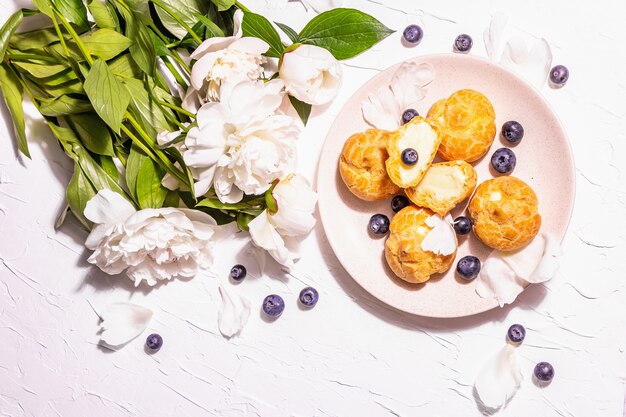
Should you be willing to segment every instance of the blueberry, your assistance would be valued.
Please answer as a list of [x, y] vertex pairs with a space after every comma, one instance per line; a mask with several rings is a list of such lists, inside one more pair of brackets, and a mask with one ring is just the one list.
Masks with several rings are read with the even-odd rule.
[[472, 37], [466, 34], [461, 34], [455, 39], [454, 46], [455, 50], [459, 52], [467, 52], [471, 49], [473, 45], [473, 42]]
[[389, 219], [386, 215], [382, 214], [375, 214], [370, 218], [369, 225], [369, 230], [374, 234], [385, 234], [388, 232], [390, 223]]
[[507, 332], [507, 339], [513, 343], [515, 344], [519, 344], [520, 343], [524, 340], [526, 331], [525, 330], [525, 329], [522, 325], [518, 324], [512, 324], [514, 325], [510, 326]]
[[549, 77], [550, 81], [556, 86], [560, 87], [564, 85], [567, 81], [569, 77], [569, 71], [566, 66], [561, 65], [557, 65], [551, 69]]
[[408, 109], [404, 111], [402, 115], [402, 124], [405, 124], [412, 120], [415, 117], [419, 115], [419, 113], [414, 109]]
[[534, 374], [536, 378], [540, 381], [545, 382], [549, 382], [553, 379], [555, 371], [553, 367], [550, 363], [546, 362], [539, 362], [534, 369]]
[[230, 275], [232, 279], [236, 281], [240, 281], [244, 279], [245, 278], [247, 274], [247, 270], [246, 269], [243, 265], [237, 264], [231, 268]]
[[472, 228], [472, 224], [471, 220], [467, 217], [463, 216], [458, 216], [454, 221], [453, 226], [456, 233], [460, 235], [464, 235], [468, 234], [471, 230]]
[[393, 211], [393, 212], [398, 212], [411, 204], [409, 200], [406, 196], [402, 195], [397, 195], [392, 198], [391, 203], [391, 207]]
[[162, 337], [158, 334], [154, 333], [149, 335], [146, 340], [146, 346], [149, 350], [154, 351], [156, 351], [160, 349], [163, 343], [163, 341]]
[[417, 25], [413, 24], [406, 27], [403, 33], [403, 36], [406, 41], [413, 44], [416, 44], [420, 42], [423, 36], [423, 31], [421, 27]]
[[513, 143], [518, 143], [523, 138], [524, 134], [524, 128], [519, 122], [515, 121], [508, 121], [503, 124], [502, 129], [502, 135], [508, 142]]
[[414, 165], [417, 163], [418, 159], [418, 154], [416, 150], [412, 148], [407, 148], [402, 151], [401, 158], [403, 163], [407, 165]]
[[275, 294], [271, 294], [264, 298], [262, 307], [264, 312], [269, 316], [275, 318], [281, 315], [284, 310], [285, 306], [283, 298], [280, 296]]
[[512, 171], [515, 167], [516, 163], [516, 157], [514, 153], [511, 149], [505, 148], [501, 148], [496, 150], [492, 156], [491, 161], [492, 166], [497, 172], [502, 173], [508, 173]]
[[474, 256], [469, 255], [460, 259], [457, 265], [456, 269], [460, 276], [464, 279], [469, 281], [476, 278], [481, 268], [481, 264], [479, 259]]
[[314, 307], [319, 299], [319, 294], [317, 290], [311, 287], [306, 287], [300, 292], [299, 296], [299, 300], [304, 306], [309, 307]]

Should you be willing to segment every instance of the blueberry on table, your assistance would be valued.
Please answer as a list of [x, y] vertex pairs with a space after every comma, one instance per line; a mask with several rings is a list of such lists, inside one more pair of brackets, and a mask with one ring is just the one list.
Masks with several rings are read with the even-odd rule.
[[553, 367], [550, 363], [546, 362], [539, 362], [534, 369], [534, 376], [540, 381], [545, 382], [549, 382], [553, 379], [555, 371]]
[[423, 31], [421, 27], [417, 25], [414, 24], [407, 26], [403, 32], [403, 36], [406, 41], [412, 44], [417, 44], [422, 40], [423, 36]]
[[402, 151], [401, 158], [402, 162], [407, 165], [412, 166], [410, 165], [415, 165], [418, 161], [418, 154], [416, 150], [412, 148], [407, 148]]
[[146, 346], [149, 350], [153, 351], [157, 351], [158, 350], [162, 347], [163, 341], [162, 337], [158, 334], [154, 333], [149, 335], [146, 340]]
[[319, 294], [317, 290], [312, 287], [306, 287], [300, 292], [299, 296], [299, 300], [301, 304], [307, 307], [314, 307], [319, 299]]
[[555, 65], [550, 71], [549, 79], [553, 85], [560, 87], [564, 85], [567, 81], [569, 77], [569, 71], [566, 66], [560, 65]]
[[509, 173], [515, 168], [516, 164], [516, 157], [514, 153], [511, 149], [505, 148], [501, 148], [496, 150], [492, 156], [491, 161], [492, 166], [497, 172], [502, 173]]
[[276, 294], [272, 294], [265, 297], [263, 303], [262, 308], [265, 313], [269, 316], [275, 318], [281, 315], [284, 310], [285, 305], [282, 297]]
[[419, 115], [419, 113], [414, 109], [408, 109], [404, 111], [402, 115], [402, 124], [405, 124], [412, 120], [415, 117]]
[[238, 264], [231, 268], [230, 275], [232, 279], [236, 281], [240, 281], [244, 279], [246, 277], [247, 273], [245, 266]]
[[524, 340], [526, 331], [525, 330], [525, 329], [522, 325], [518, 324], [512, 324], [514, 325], [510, 326], [507, 332], [507, 339], [511, 342], [515, 344], [519, 344]]
[[481, 264], [479, 259], [474, 256], [469, 255], [460, 259], [457, 265], [456, 269], [459, 275], [464, 279], [469, 281], [477, 277], [479, 273], [481, 268]]
[[503, 124], [502, 129], [502, 134], [505, 139], [511, 143], [516, 143], [520, 142], [524, 135], [524, 128], [519, 122], [515, 121], [508, 121]]
[[466, 34], [462, 34], [456, 37], [454, 44], [454, 49], [459, 52], [467, 52], [471, 49], [473, 45], [473, 42], [472, 37]]
[[385, 234], [388, 232], [390, 223], [389, 219], [386, 215], [382, 214], [375, 214], [370, 218], [369, 225], [369, 230], [374, 234]]
[[472, 224], [471, 219], [465, 216], [458, 216], [454, 221], [453, 226], [456, 233], [460, 235], [465, 235], [469, 233], [472, 228]]
[[410, 201], [409, 200], [406, 196], [402, 195], [397, 195], [392, 198], [391, 203], [391, 207], [393, 211], [393, 212], [397, 213], [398, 212], [404, 208], [410, 205]]

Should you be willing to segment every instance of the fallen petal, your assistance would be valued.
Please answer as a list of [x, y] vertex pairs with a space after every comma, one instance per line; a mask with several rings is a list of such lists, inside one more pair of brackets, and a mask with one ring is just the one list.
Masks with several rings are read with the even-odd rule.
[[229, 338], [239, 334], [247, 322], [250, 314], [251, 304], [249, 300], [241, 295], [233, 294], [220, 285], [219, 290], [222, 299], [222, 303], [218, 315], [218, 326], [220, 331], [224, 337]]
[[486, 412], [490, 414], [494, 413], [506, 405], [513, 397], [519, 388], [523, 379], [515, 351], [515, 347], [508, 344], [503, 348], [483, 366], [477, 379], [474, 385], [474, 392], [475, 398], [480, 407]]
[[116, 350], [141, 334], [147, 326], [153, 314], [150, 309], [131, 303], [115, 303], [107, 305], [100, 313], [102, 333], [101, 334], [101, 339], [108, 346]]

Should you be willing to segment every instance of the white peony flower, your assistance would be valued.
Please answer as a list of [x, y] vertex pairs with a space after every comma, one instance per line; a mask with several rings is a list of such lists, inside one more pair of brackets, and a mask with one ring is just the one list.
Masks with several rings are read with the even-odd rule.
[[284, 82], [287, 92], [301, 101], [314, 105], [318, 105], [328, 103], [336, 97], [342, 82], [342, 69], [340, 64], [328, 50], [314, 45], [300, 45], [294, 50], [284, 54], [279, 71], [280, 77]]
[[285, 238], [302, 236], [310, 232], [316, 223], [313, 213], [317, 200], [317, 194], [311, 190], [309, 183], [304, 177], [296, 174], [291, 174], [277, 183], [272, 192], [278, 210], [274, 213], [265, 210], [248, 224], [252, 242], [257, 246], [264, 249], [279, 263], [289, 268], [293, 266], [296, 255], [289, 248]]
[[263, 53], [267, 52], [269, 45], [263, 40], [253, 37], [241, 37], [240, 25], [242, 12], [238, 9], [235, 15], [235, 35], [228, 37], [215, 37], [207, 39], [191, 54], [190, 58], [197, 60], [191, 70], [191, 84], [182, 102], [182, 108], [195, 113], [201, 105], [208, 101], [219, 101], [221, 84], [227, 81], [237, 82], [243, 80], [253, 81], [258, 79], [263, 71], [262, 65], [264, 61]]
[[112, 275], [126, 271], [127, 276], [134, 281], [136, 286], [144, 280], [150, 285], [156, 284], [158, 280], [168, 280], [175, 277], [193, 277], [200, 268], [208, 268], [212, 263], [213, 239], [217, 225], [214, 219], [206, 214], [195, 210], [171, 208], [149, 209], [135, 211], [131, 204], [118, 193], [106, 189], [100, 191], [87, 204], [84, 211], [85, 217], [97, 224], [88, 237], [85, 246], [94, 251], [87, 261], [96, 265], [103, 271]]
[[253, 82], [247, 81], [234, 84], [227, 82], [221, 87], [221, 102], [209, 102], [202, 106], [197, 115], [197, 127], [193, 127], [188, 133], [185, 143], [186, 148], [183, 152], [184, 161], [192, 170], [194, 178], [198, 180], [195, 185], [195, 194], [199, 196], [205, 194], [212, 185], [217, 196], [222, 202], [235, 203], [241, 200], [244, 194], [262, 194], [270, 187], [272, 182], [292, 171], [296, 162], [296, 141], [301, 131], [301, 124], [297, 119], [285, 115], [273, 114], [282, 102], [283, 81], [274, 80], [266, 83], [261, 81]]
[[361, 104], [363, 116], [366, 121], [375, 128], [393, 131], [400, 127], [402, 115], [405, 110], [413, 107], [426, 96], [425, 86], [434, 80], [434, 70], [430, 64], [425, 63], [419, 64], [408, 62], [401, 65], [394, 74], [390, 84], [381, 88], [368, 96]]

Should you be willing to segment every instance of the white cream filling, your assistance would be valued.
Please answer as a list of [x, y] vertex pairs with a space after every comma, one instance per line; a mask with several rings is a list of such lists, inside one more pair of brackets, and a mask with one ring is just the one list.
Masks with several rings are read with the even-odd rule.
[[431, 156], [434, 152], [438, 138], [438, 136], [434, 129], [426, 122], [407, 124], [401, 131], [402, 135], [396, 144], [400, 152], [408, 148], [416, 149], [418, 156], [418, 162], [414, 165], [406, 165], [401, 160], [400, 177], [403, 183], [410, 183], [422, 172], [426, 169], [431, 162]]
[[414, 189], [415, 194], [431, 194], [436, 195], [439, 200], [445, 200], [457, 198], [463, 190], [466, 178], [462, 170], [459, 166], [453, 166], [438, 164], [433, 164], [427, 171], [425, 175], [418, 185]]

